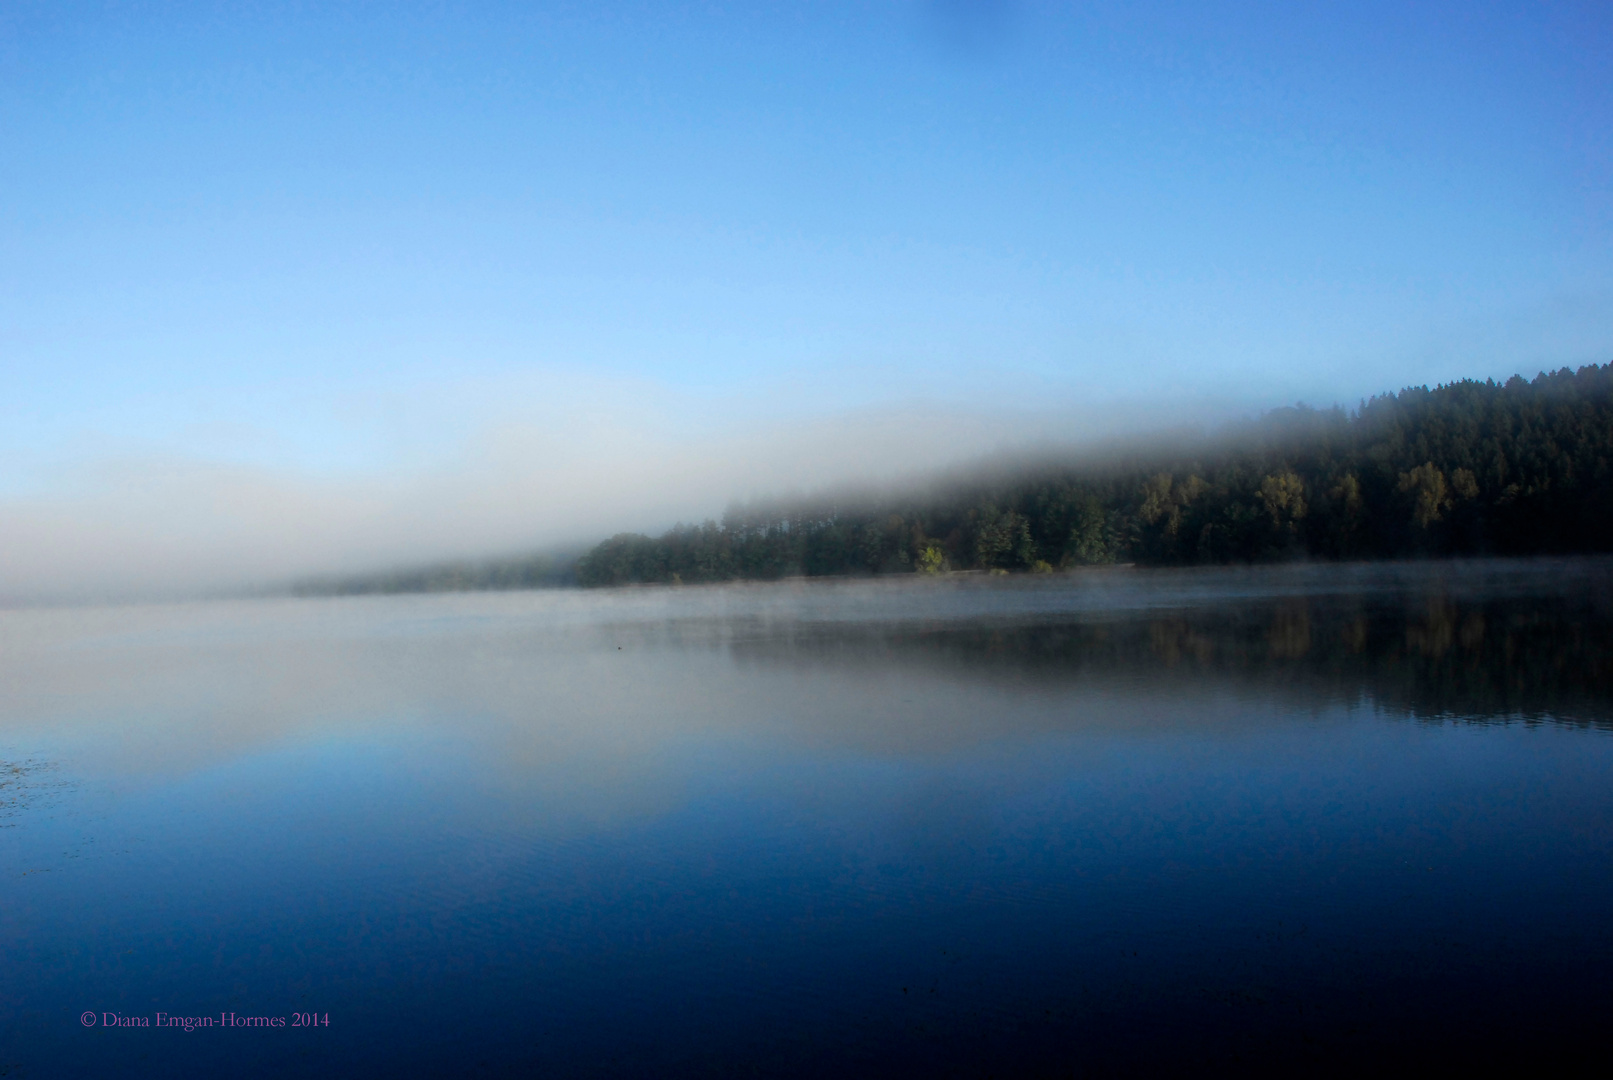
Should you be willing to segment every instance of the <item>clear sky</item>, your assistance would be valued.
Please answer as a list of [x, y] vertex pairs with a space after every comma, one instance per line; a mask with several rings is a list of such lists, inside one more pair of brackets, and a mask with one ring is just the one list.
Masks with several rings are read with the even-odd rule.
[[240, 571], [223, 552], [263, 528], [254, 490], [324, 539], [263, 572], [406, 553], [379, 540], [438, 517], [445, 491], [483, 493], [453, 510], [466, 528], [430, 536], [419, 553], [534, 543], [600, 528], [653, 528], [755, 489], [900, 470], [1012, 441], [1292, 403], [1333, 404], [1404, 385], [1613, 361], [1613, 4], [1595, 3], [1175, 3], [531, 4], [9, 3], [0, 14], [0, 507], [29, 540], [0, 540], [0, 590], [30, 574], [107, 575], [85, 530]]

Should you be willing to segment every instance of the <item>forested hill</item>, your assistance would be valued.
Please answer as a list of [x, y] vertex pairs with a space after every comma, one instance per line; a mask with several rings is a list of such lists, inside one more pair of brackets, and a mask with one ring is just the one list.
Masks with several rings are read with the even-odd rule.
[[1372, 398], [1355, 411], [1283, 408], [1188, 447], [1039, 470], [1011, 479], [964, 481], [905, 498], [760, 503], [732, 508], [720, 524], [679, 525], [658, 538], [624, 533], [597, 545], [576, 564], [582, 585], [776, 578], [788, 575], [857, 575], [973, 569], [1039, 571], [1101, 563], [1186, 564], [1309, 558], [1355, 559], [1613, 551], [1613, 364], [1496, 383], [1467, 381]]

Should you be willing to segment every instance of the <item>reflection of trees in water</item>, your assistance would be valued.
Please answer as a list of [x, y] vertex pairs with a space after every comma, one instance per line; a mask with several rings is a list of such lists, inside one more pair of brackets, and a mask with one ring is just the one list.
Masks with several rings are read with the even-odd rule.
[[814, 663], [931, 665], [959, 675], [1054, 684], [1102, 679], [1175, 686], [1232, 681], [1332, 702], [1361, 700], [1427, 717], [1542, 717], [1613, 724], [1613, 613], [1593, 597], [1479, 599], [1431, 594], [1403, 600], [1378, 596], [1298, 598], [1035, 624], [897, 626], [801, 630], [792, 635], [734, 643], [735, 654], [762, 660]]

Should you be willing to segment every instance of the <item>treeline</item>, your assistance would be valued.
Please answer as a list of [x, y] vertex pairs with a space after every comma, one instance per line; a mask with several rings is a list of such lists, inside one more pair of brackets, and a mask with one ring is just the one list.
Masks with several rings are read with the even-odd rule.
[[573, 585], [573, 559], [560, 556], [527, 556], [500, 560], [444, 563], [426, 567], [310, 579], [295, 583], [290, 590], [293, 595], [306, 596], [358, 595], [441, 592], [516, 590]]
[[575, 575], [581, 585], [697, 582], [806, 576], [988, 570], [1040, 572], [1114, 562], [1172, 565], [1285, 560], [1597, 552], [1613, 550], [1613, 364], [1524, 378], [1413, 388], [1367, 400], [1358, 410], [1282, 408], [1189, 446], [1029, 471], [1013, 477], [960, 481], [906, 498], [837, 498], [735, 505], [720, 522], [676, 526], [660, 537], [620, 533], [580, 558]]

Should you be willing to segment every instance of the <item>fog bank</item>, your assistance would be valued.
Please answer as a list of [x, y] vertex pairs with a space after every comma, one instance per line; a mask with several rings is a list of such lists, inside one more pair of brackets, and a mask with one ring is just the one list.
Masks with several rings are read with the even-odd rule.
[[1101, 441], [1167, 427], [1211, 423], [1234, 410], [1204, 406], [1013, 409], [931, 405], [889, 406], [824, 415], [744, 419], [710, 414], [687, 402], [608, 404], [597, 398], [553, 403], [540, 416], [493, 416], [478, 423], [439, 423], [455, 437], [413, 441], [380, 466], [342, 470], [239, 460], [183, 448], [103, 450], [58, 462], [45, 484], [0, 498], [0, 601], [10, 605], [186, 596], [271, 588], [305, 577], [395, 569], [454, 559], [478, 559], [579, 547], [622, 530], [658, 531], [676, 522], [719, 516], [732, 500], [829, 487], [909, 484], [983, 457], [1074, 453]]

